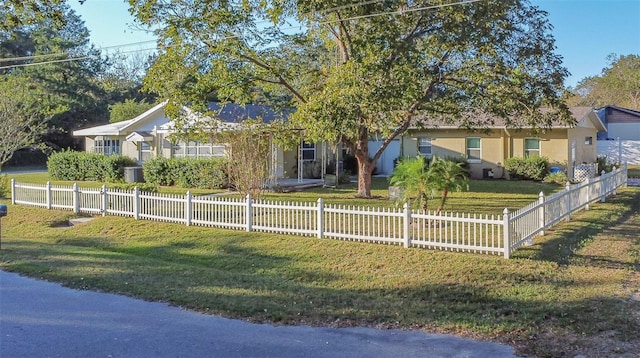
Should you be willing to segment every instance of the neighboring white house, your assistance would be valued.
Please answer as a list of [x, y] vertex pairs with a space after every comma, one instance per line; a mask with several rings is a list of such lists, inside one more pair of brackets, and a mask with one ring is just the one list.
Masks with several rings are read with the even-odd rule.
[[598, 109], [598, 114], [608, 131], [598, 133], [598, 156], [605, 156], [614, 162], [640, 165], [640, 111], [610, 105]]

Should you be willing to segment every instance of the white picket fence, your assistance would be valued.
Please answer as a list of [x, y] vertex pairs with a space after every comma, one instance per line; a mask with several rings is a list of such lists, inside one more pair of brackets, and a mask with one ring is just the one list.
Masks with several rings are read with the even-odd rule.
[[135, 218], [204, 226], [347, 240], [402, 245], [407, 248], [416, 247], [494, 254], [501, 254], [508, 259], [512, 252], [563, 219], [569, 220], [571, 214], [595, 201], [602, 201], [626, 183], [627, 174], [626, 166], [573, 186], [567, 184], [566, 189], [547, 197], [540, 193], [539, 200], [515, 212], [504, 211], [501, 215], [488, 215], [449, 213], [436, 213], [410, 210], [407, 204], [402, 208], [371, 208], [326, 204], [321, 198], [314, 202], [282, 202], [253, 200], [250, 196], [243, 198], [234, 198], [215, 196], [173, 195], [141, 192], [136, 187], [132, 192], [105, 187], [100, 188], [80, 188], [77, 183], [70, 187], [56, 186], [49, 183], [45, 185], [23, 184], [12, 181], [12, 203], [55, 209], [72, 210], [77, 213], [126, 216]]

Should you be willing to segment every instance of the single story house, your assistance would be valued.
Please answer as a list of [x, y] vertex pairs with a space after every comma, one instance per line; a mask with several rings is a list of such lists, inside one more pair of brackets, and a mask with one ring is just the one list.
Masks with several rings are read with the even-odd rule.
[[534, 132], [529, 128], [508, 128], [503, 121], [496, 119], [494, 125], [486, 131], [471, 132], [454, 125], [441, 124], [431, 129], [410, 128], [404, 135], [398, 138], [387, 148], [379, 164], [383, 169], [393, 165], [393, 159], [400, 157], [414, 157], [418, 155], [448, 157], [464, 156], [469, 161], [472, 178], [499, 178], [505, 176], [504, 167], [505, 160], [511, 157], [542, 156], [548, 158], [551, 164], [567, 170], [567, 174], [572, 178], [575, 166], [585, 163], [594, 163], [597, 158], [597, 132], [607, 130], [595, 111], [592, 107], [575, 107], [569, 109], [577, 124], [571, 126], [563, 123], [556, 123], [544, 131]]
[[[133, 119], [77, 130], [72, 133], [77, 137], [85, 137], [85, 151], [107, 155], [118, 154], [130, 157], [140, 164], [153, 157], [178, 158], [182, 157], [193, 158], [206, 158], [227, 156], [225, 144], [176, 139], [174, 126], [174, 122], [164, 112], [166, 101], [156, 105]], [[304, 168], [310, 163], [315, 163], [324, 158], [321, 144], [307, 143], [301, 140], [298, 150], [286, 150], [273, 144], [270, 158], [264, 158], [270, 162], [271, 179], [294, 178], [303, 179], [305, 172]], [[278, 112], [267, 106], [227, 104], [209, 103], [209, 110], [216, 113], [218, 119], [224, 123], [226, 127], [231, 129], [238, 123], [249, 118], [254, 119], [261, 119], [264, 124], [280, 119], [286, 119], [288, 113]], [[188, 108], [182, 107], [186, 116], [192, 116], [196, 121], [199, 115]]]

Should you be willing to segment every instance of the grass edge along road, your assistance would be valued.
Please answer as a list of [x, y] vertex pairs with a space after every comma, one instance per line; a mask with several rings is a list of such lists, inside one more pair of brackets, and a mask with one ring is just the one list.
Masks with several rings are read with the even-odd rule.
[[631, 356], [640, 350], [639, 302], [633, 299], [639, 290], [637, 267], [640, 249], [638, 240], [640, 189], [627, 188], [606, 203], [597, 203], [535, 241], [536, 245], [516, 251], [511, 261], [495, 256], [442, 252], [378, 245], [203, 228], [102, 216], [78, 226], [59, 228], [71, 217], [72, 213], [9, 205], [10, 215], [3, 219], [3, 247], [0, 265], [3, 269], [62, 283], [71, 287], [118, 293], [153, 301], [167, 302], [199, 311], [258, 322], [339, 326], [395, 327], [445, 333], [499, 341], [515, 346], [519, 353], [540, 356]]

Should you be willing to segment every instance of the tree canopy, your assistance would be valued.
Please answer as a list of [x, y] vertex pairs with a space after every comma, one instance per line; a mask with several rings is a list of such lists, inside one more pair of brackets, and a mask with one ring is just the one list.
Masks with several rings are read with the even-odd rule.
[[0, 90], [3, 94], [0, 98], [0, 167], [10, 159], [17, 150], [35, 144], [46, 129], [46, 123], [52, 113], [62, 110], [53, 103], [47, 100], [47, 96], [43, 92], [42, 87], [25, 77], [13, 76], [4, 76], [0, 81]]
[[[19, 24], [9, 29], [0, 30], [0, 47], [4, 60], [0, 73], [6, 76], [23, 77], [40, 86], [41, 94], [64, 110], [52, 114], [48, 121], [46, 134], [39, 139], [54, 149], [73, 147], [73, 139], [69, 133], [74, 129], [100, 121], [106, 121], [108, 115], [106, 105], [103, 101], [107, 96], [98, 79], [105, 68], [105, 63], [100, 54], [89, 42], [89, 33], [80, 17], [64, 3], [59, 4], [55, 1], [49, 1], [50, 13], [38, 16], [28, 23]], [[61, 19], [55, 14], [61, 14]]]
[[[437, 1], [390, 0], [382, 1], [310, 0], [248, 1], [236, 2], [217, 0], [190, 2], [168, 2], [156, 0], [129, 0], [133, 12], [142, 23], [157, 28], [162, 51], [145, 79], [146, 88], [170, 100], [176, 108], [183, 103], [205, 104], [205, 99], [213, 93], [223, 100], [246, 103], [258, 98], [288, 99], [298, 110], [290, 117], [292, 127], [303, 128], [307, 140], [341, 143], [357, 157], [359, 167], [358, 196], [370, 197], [371, 175], [378, 159], [391, 141], [411, 127], [431, 127], [435, 121], [445, 120], [465, 128], [482, 128], [490, 125], [491, 118], [500, 117], [513, 127], [525, 125], [548, 126], [554, 117], [569, 120], [569, 113], [563, 102], [563, 81], [567, 74], [554, 50], [554, 42], [545, 13], [526, 1], [513, 0]], [[376, 153], [369, 153], [368, 140], [374, 133], [385, 140]], [[558, 110], [541, 114], [540, 107], [550, 107]]]
[[597, 107], [601, 107], [607, 105], [614, 105], [631, 109], [640, 110], [640, 55], [634, 54], [626, 55], [619, 55], [613, 54], [608, 57], [609, 63], [608, 67], [604, 68], [600, 74], [582, 79], [572, 91], [575, 95], [570, 100], [571, 104]]
[[114, 123], [126, 120], [132, 119], [146, 111], [151, 108], [152, 108], [153, 104], [148, 103], [144, 100], [138, 102], [132, 99], [126, 99], [124, 102], [116, 103], [112, 105], [109, 105], [109, 115], [110, 113], [109, 122]]
[[0, 0], [0, 31], [6, 31], [21, 26], [30, 24], [47, 19], [52, 20], [55, 27], [61, 27], [64, 23], [64, 15], [59, 6], [65, 2], [65, 0]]

